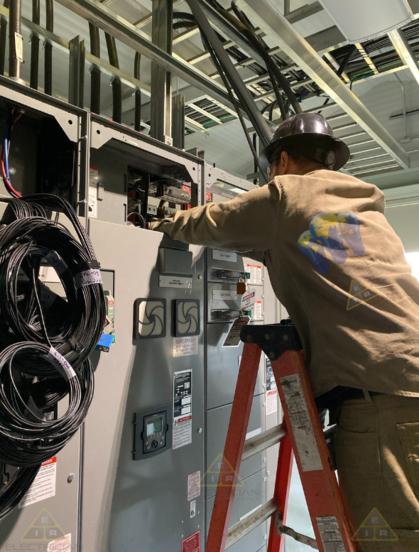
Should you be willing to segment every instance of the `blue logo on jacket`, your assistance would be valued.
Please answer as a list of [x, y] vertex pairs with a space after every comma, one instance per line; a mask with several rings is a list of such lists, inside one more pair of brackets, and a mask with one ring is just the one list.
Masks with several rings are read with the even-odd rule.
[[348, 256], [344, 242], [349, 246], [354, 254], [358, 256], [362, 256], [365, 250], [360, 233], [360, 224], [357, 216], [351, 212], [343, 212], [337, 215], [326, 212], [322, 212], [315, 216], [311, 221], [310, 226], [310, 230], [302, 233], [299, 238], [298, 243], [299, 248], [314, 264], [321, 274], [326, 274], [329, 270], [329, 261], [325, 251], [327, 251], [335, 263], [344, 264]]

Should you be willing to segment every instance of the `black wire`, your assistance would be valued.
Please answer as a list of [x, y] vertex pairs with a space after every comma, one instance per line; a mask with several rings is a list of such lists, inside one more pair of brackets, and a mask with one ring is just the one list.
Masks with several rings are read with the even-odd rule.
[[[200, 29], [201, 34], [205, 47], [210, 53], [212, 59], [221, 77], [229, 95], [231, 101], [236, 111], [254, 159], [258, 166], [262, 175], [267, 183], [269, 180], [262, 167], [259, 161], [259, 158], [254, 147], [243, 117], [240, 106], [237, 102], [234, 96], [231, 85], [217, 56], [202, 30]], [[239, 96], [239, 102], [240, 100], [240, 94]]]
[[[98, 342], [104, 326], [106, 314], [103, 290], [99, 279], [92, 279], [93, 271], [99, 271], [99, 266], [91, 243], [75, 212], [66, 200], [49, 194], [37, 194], [23, 199], [1, 198], [7, 205], [0, 228], [0, 463], [18, 467], [17, 471], [0, 488], [0, 520], [4, 518], [22, 499], [33, 482], [42, 463], [54, 456], [62, 449], [84, 421], [93, 396], [94, 384], [93, 369], [88, 357]], [[40, 279], [40, 267], [45, 263], [57, 270], [65, 295], [65, 299], [52, 292]], [[47, 210], [64, 214], [73, 224], [75, 237], [64, 225], [47, 217]], [[51, 418], [50, 414], [64, 397], [67, 397], [67, 411], [59, 418]]]

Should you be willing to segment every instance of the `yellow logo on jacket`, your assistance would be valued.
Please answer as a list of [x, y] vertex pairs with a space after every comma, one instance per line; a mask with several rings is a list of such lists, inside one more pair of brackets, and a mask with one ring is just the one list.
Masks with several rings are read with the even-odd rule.
[[328, 273], [330, 267], [329, 263], [329, 259], [338, 264], [342, 264], [346, 262], [348, 255], [345, 244], [350, 248], [354, 255], [360, 256], [364, 254], [365, 249], [360, 232], [360, 225], [358, 217], [353, 213], [348, 211], [340, 213], [337, 215], [327, 212], [320, 213], [311, 219], [309, 231], [304, 232], [299, 236], [298, 244], [300, 251], [310, 259], [320, 273], [324, 274]]
[[347, 304], [347, 310], [350, 310], [366, 302], [379, 295], [379, 293], [372, 289], [365, 286], [354, 280], [351, 281], [350, 293]]

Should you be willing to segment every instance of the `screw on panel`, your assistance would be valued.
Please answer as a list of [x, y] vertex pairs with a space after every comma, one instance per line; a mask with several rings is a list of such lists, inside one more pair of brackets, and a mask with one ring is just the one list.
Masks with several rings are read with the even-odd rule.
[[204, 431], [203, 430], [202, 428], [198, 428], [197, 432], [200, 434]]
[[270, 352], [269, 354], [269, 358], [272, 359], [274, 359], [275, 355], [275, 354], [274, 352]]
[[67, 479], [67, 481], [69, 484], [73, 482], [72, 481], [74, 480], [74, 474], [70, 474]]
[[203, 277], [200, 273], [198, 276], [199, 281], [200, 280], [204, 278]]
[[270, 335], [269, 334], [265, 334], [265, 339], [268, 340], [270, 339]]
[[283, 338], [284, 341], [287, 341], [289, 339], [288, 335], [284, 335]]

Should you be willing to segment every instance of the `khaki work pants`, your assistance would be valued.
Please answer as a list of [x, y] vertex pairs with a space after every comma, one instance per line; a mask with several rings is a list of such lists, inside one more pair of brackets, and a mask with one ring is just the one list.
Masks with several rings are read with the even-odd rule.
[[363, 552], [419, 552], [419, 398], [412, 398], [388, 395], [371, 396], [367, 394], [365, 399], [350, 400], [343, 403], [335, 439], [335, 450], [339, 481], [346, 494], [357, 530], [355, 536], [360, 543]]

